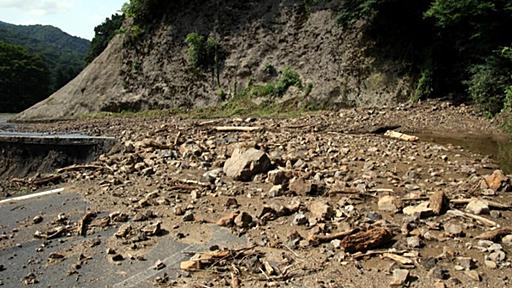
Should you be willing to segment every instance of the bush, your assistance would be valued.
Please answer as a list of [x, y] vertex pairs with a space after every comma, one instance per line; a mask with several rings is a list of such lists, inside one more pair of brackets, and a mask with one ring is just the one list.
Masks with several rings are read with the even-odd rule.
[[216, 39], [212, 37], [208, 37], [201, 35], [197, 33], [191, 33], [186, 36], [185, 42], [188, 46], [187, 52], [188, 60], [189, 64], [193, 67], [197, 69], [204, 69], [217, 68], [221, 59], [220, 45]]

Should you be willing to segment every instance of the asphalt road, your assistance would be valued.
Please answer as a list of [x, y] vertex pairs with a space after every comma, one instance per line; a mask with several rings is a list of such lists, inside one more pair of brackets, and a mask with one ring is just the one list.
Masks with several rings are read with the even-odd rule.
[[[83, 237], [75, 235], [67, 235], [61, 238], [52, 240], [44, 240], [33, 238], [34, 233], [38, 230], [45, 231], [60, 213], [64, 213], [71, 222], [75, 222], [87, 212], [88, 202], [79, 195], [63, 188], [63, 192], [56, 191], [37, 197], [25, 199], [0, 201], [0, 287], [7, 287], [153, 287], [153, 282], [156, 277], [161, 276], [165, 273], [173, 280], [179, 273], [179, 263], [189, 257], [185, 251], [198, 251], [206, 249], [212, 245], [221, 245], [227, 247], [234, 245], [244, 245], [245, 240], [234, 236], [227, 230], [212, 227], [213, 237], [205, 245], [193, 245], [177, 242], [169, 235], [163, 236], [158, 243], [145, 257], [146, 261], [132, 260], [125, 260], [115, 265], [106, 254], [106, 240], [116, 232], [115, 227]], [[85, 260], [72, 252], [78, 247], [90, 245], [94, 242], [97, 245], [90, 249]], [[158, 259], [166, 264], [164, 269], [157, 270], [153, 268]], [[68, 255], [63, 259], [50, 260], [52, 253]], [[36, 215], [42, 215], [44, 221], [35, 225], [32, 220]], [[34, 278], [37, 283], [26, 285], [27, 276]]]

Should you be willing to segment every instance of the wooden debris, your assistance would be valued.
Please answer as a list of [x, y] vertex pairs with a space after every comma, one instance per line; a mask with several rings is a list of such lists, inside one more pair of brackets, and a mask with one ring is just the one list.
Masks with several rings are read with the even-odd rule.
[[333, 240], [342, 240], [346, 237], [360, 231], [358, 228], [356, 228], [351, 230], [337, 233], [335, 233], [328, 235], [311, 235], [308, 240], [311, 244], [315, 246], [324, 243], [330, 242]]
[[96, 215], [95, 213], [90, 212], [86, 214], [85, 214], [80, 221], [78, 228], [78, 235], [81, 236], [85, 237], [87, 233], [87, 226]]
[[394, 237], [391, 231], [385, 228], [378, 228], [374, 228], [367, 231], [355, 233], [347, 236], [341, 241], [341, 245], [347, 252], [352, 253], [363, 251], [366, 251], [372, 249], [377, 248], [388, 243]]
[[184, 179], [180, 179], [176, 180], [184, 184], [192, 185], [196, 185], [204, 187], [210, 187], [210, 184], [208, 183], [198, 181], [194, 180]]
[[494, 227], [498, 226], [499, 225], [495, 222], [484, 217], [465, 212], [459, 210], [453, 209], [451, 211], [450, 209], [447, 213], [454, 216], [461, 217], [469, 218], [477, 221], [487, 226]]
[[485, 240], [498, 241], [505, 236], [512, 234], [512, 228], [508, 227], [503, 227], [505, 228], [500, 228], [493, 230], [488, 231], [481, 234], [475, 237], [476, 239]]
[[392, 260], [402, 265], [414, 265], [414, 261], [406, 257], [399, 255], [391, 253], [384, 253], [382, 257], [387, 258]]
[[446, 197], [445, 193], [441, 191], [437, 191], [439, 192], [436, 192], [430, 197], [429, 202], [429, 206], [436, 215], [440, 215], [445, 213], [448, 208], [450, 200]]
[[214, 129], [219, 132], [254, 132], [263, 130], [263, 127], [258, 127], [238, 126], [218, 126], [220, 127], [215, 127]]
[[235, 273], [231, 273], [231, 287], [234, 288], [238, 288], [242, 287], [240, 286], [241, 282], [240, 284], [240, 279], [238, 277]]
[[398, 132], [389, 130], [383, 135], [390, 138], [391, 138], [409, 142], [415, 142], [419, 140], [419, 138], [415, 136], [413, 136]]
[[[508, 210], [512, 209], [512, 205], [500, 203], [494, 201], [483, 199], [479, 199], [481, 200], [485, 202], [486, 202], [490, 209], [491, 208], [501, 210]], [[455, 205], [465, 205], [469, 203], [475, 199], [456, 199], [449, 201]]]
[[72, 171], [83, 170], [87, 169], [98, 170], [107, 170], [111, 172], [113, 172], [113, 169], [107, 166], [93, 165], [73, 165], [71, 166], [70, 166], [62, 168], [56, 170], [56, 172], [60, 174], [60, 173]]

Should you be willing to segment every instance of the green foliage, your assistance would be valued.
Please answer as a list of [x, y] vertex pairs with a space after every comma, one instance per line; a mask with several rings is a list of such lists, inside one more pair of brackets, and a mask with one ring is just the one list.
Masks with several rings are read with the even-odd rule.
[[[302, 90], [303, 90], [302, 80], [301, 82], [300, 76], [297, 72], [288, 67], [281, 71], [280, 76], [274, 81], [270, 83], [262, 84], [254, 84], [250, 82], [247, 87], [242, 93], [243, 94], [252, 97], [263, 97], [267, 96], [276, 97], [281, 97], [287, 92], [290, 87], [294, 86]], [[266, 66], [264, 69], [272, 69]], [[275, 69], [272, 65], [271, 68]], [[311, 91], [310, 89], [308, 95]], [[310, 88], [312, 89], [312, 85]]]
[[16, 25], [0, 22], [0, 40], [14, 45], [19, 45], [27, 48], [29, 52], [40, 55], [48, 68], [50, 80], [49, 85], [50, 93], [58, 89], [72, 79], [82, 70], [85, 65], [85, 57], [88, 51], [90, 45], [89, 41], [81, 38], [70, 36], [59, 29], [51, 26], [36, 25], [24, 26]]
[[122, 11], [126, 17], [132, 18], [136, 24], [145, 26], [145, 24], [150, 24], [152, 21], [157, 20], [162, 16], [165, 11], [165, 7], [175, 1], [173, 1], [147, 0], [131, 0], [122, 6]]
[[420, 100], [425, 99], [430, 97], [433, 91], [432, 82], [432, 70], [429, 68], [425, 68], [422, 72], [418, 81], [417, 87], [416, 87], [414, 96], [411, 100], [414, 102], [416, 102]]
[[410, 98], [417, 99], [431, 97], [435, 95], [448, 96], [457, 101], [473, 101], [481, 106], [482, 110], [495, 114], [503, 108], [506, 88], [510, 82], [511, 61], [506, 61], [504, 55], [498, 55], [494, 52], [512, 43], [512, 35], [507, 29], [512, 26], [512, 2], [508, 0], [372, 0], [346, 0], [340, 4], [339, 21], [346, 26], [358, 20], [364, 20], [363, 31], [367, 39], [376, 45], [367, 51], [377, 59], [394, 61], [404, 67], [402, 71], [415, 74], [419, 80], [416, 91]]
[[89, 64], [91, 62], [104, 51], [110, 41], [120, 30], [124, 20], [124, 14], [113, 14], [110, 18], [106, 18], [106, 20], [101, 24], [95, 27], [95, 35], [91, 43], [86, 60]]
[[512, 58], [508, 58], [502, 53], [497, 53], [486, 59], [485, 63], [476, 65], [471, 68], [471, 78], [467, 83], [469, 93], [474, 102], [478, 104], [485, 111], [493, 115], [500, 112], [505, 105], [507, 105], [507, 92], [512, 85]]
[[221, 59], [220, 52], [221, 50], [220, 45], [216, 39], [212, 37], [207, 37], [203, 35], [196, 33], [191, 33], [186, 36], [185, 42], [188, 46], [187, 52], [188, 60], [189, 64], [194, 68], [199, 69], [206, 69], [217, 68]]
[[0, 112], [17, 112], [26, 109], [34, 103], [39, 101], [47, 97], [49, 84], [48, 69], [40, 56], [32, 54], [26, 49], [20, 46], [0, 42], [0, 79]]

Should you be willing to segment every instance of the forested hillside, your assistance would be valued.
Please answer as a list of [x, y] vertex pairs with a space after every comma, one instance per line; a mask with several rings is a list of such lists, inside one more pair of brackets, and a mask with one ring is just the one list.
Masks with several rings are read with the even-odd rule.
[[[16, 25], [0, 22], [0, 41], [7, 43], [24, 47], [32, 54], [41, 56], [42, 60], [48, 68], [49, 73], [48, 84], [48, 89], [40, 92], [46, 95], [38, 95], [39, 100], [43, 97], [49, 96], [49, 93], [54, 92], [74, 78], [85, 66], [85, 59], [91, 42], [87, 40], [72, 36], [53, 26], [33, 25], [26, 26]], [[2, 97], [16, 97], [16, 95], [2, 95]]]

